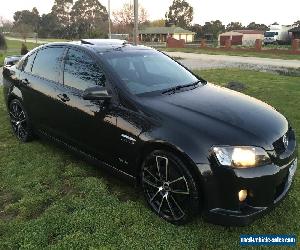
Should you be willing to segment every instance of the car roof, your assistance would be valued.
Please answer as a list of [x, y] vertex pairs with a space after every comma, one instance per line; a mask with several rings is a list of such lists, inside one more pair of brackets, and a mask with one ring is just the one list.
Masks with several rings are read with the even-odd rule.
[[59, 42], [49, 43], [42, 46], [46, 47], [54, 45], [63, 45], [61, 46], [72, 45], [82, 47], [92, 50], [99, 53], [100, 52], [104, 53], [105, 52], [109, 52], [122, 49], [123, 50], [130, 50], [134, 51], [141, 50], [153, 50], [152, 48], [140, 45], [133, 45], [129, 43], [125, 40], [113, 39], [83, 39], [79, 41], [63, 42]]

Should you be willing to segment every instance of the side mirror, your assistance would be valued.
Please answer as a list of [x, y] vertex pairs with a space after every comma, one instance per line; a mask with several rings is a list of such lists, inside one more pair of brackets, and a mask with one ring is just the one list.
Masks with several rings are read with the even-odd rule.
[[10, 57], [6, 57], [4, 60], [4, 65], [7, 66], [12, 66], [16, 64], [21, 58], [23, 56], [8, 56]]
[[84, 100], [109, 100], [111, 99], [111, 95], [110, 95], [105, 87], [97, 86], [93, 87], [88, 88], [84, 91], [82, 96]]

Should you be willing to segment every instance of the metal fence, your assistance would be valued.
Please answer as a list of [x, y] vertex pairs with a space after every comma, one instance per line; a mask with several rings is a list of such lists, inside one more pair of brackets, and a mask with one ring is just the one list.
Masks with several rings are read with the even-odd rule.
[[165, 48], [167, 47], [167, 43], [165, 42], [142, 42], [141, 45], [148, 46], [148, 47], [161, 48]]

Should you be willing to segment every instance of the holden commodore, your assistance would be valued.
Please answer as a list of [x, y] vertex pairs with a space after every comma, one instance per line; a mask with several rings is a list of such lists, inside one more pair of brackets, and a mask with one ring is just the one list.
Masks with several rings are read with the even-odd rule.
[[294, 130], [286, 118], [269, 105], [246, 95], [208, 83], [176, 61], [159, 51], [142, 46], [133, 46], [119, 40], [83, 40], [79, 42], [47, 44], [34, 49], [15, 63], [8, 63], [3, 71], [4, 94], [13, 132], [21, 142], [28, 142], [36, 136], [46, 137], [65, 146], [96, 164], [120, 174], [135, 182], [142, 190], [149, 207], [159, 216], [169, 222], [176, 224], [184, 224], [200, 213], [210, 222], [226, 225], [246, 225], [270, 209], [285, 197], [290, 188], [297, 165], [297, 148]]

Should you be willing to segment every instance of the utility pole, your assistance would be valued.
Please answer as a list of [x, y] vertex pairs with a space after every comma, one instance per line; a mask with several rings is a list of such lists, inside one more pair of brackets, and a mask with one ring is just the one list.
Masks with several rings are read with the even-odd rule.
[[134, 0], [134, 33], [133, 31], [134, 36], [134, 40], [133, 40], [135, 45], [139, 44], [138, 43], [138, 38], [139, 34], [138, 33], [138, 0]]
[[108, 34], [109, 32], [108, 36], [110, 40], [111, 38], [111, 11], [110, 4], [110, 0], [108, 0]]

